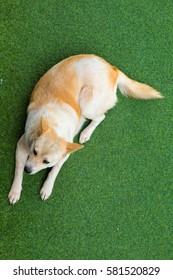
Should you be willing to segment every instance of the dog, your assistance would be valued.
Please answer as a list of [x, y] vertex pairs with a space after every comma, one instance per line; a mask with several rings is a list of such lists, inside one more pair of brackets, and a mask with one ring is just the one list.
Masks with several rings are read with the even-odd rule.
[[[62, 61], [51, 68], [37, 83], [32, 93], [27, 111], [28, 115], [26, 121], [25, 132], [20, 139], [17, 145], [16, 152], [16, 159], [14, 180], [8, 196], [11, 204], [15, 204], [20, 199], [22, 188], [22, 180], [24, 171], [29, 174], [34, 174], [43, 169], [52, 167], [41, 189], [40, 193], [42, 200], [48, 199], [52, 192], [55, 180], [61, 168], [70, 155], [70, 154], [83, 148], [83, 144], [88, 141], [96, 128], [105, 119], [105, 113], [115, 105], [117, 101], [116, 90], [119, 89], [124, 96], [140, 99], [151, 99], [162, 98], [160, 93], [148, 85], [132, 80], [117, 68], [98, 56], [90, 54], [80, 55], [72, 56]], [[79, 144], [73, 142], [73, 138], [80, 130], [86, 119], [91, 120], [90, 124], [81, 132], [79, 139]]]

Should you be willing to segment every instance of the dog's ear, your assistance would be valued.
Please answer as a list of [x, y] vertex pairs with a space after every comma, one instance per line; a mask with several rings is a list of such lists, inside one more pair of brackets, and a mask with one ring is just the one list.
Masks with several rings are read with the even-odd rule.
[[49, 130], [50, 127], [49, 126], [44, 117], [41, 117], [41, 134], [42, 134]]
[[66, 145], [66, 153], [71, 153], [83, 148], [85, 146], [75, 143], [67, 142]]

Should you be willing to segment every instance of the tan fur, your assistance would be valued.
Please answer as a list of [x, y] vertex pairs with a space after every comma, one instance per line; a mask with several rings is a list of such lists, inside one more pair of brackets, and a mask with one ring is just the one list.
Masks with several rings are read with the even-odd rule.
[[49, 126], [45, 118], [46, 117], [41, 117], [41, 132], [42, 134], [49, 130], [50, 127]]
[[[51, 195], [55, 180], [61, 168], [71, 153], [83, 148], [82, 144], [89, 140], [96, 127], [104, 120], [106, 112], [116, 104], [117, 100], [116, 92], [117, 88], [126, 96], [142, 99], [161, 98], [160, 93], [148, 85], [137, 82], [129, 78], [117, 68], [113, 66], [101, 58], [94, 55], [77, 55], [66, 59], [51, 68], [38, 82], [33, 90], [28, 108], [28, 115], [24, 134], [19, 141], [16, 150], [16, 166], [14, 180], [9, 195], [9, 201], [13, 204], [19, 200], [21, 194], [23, 173], [24, 169], [28, 173], [33, 174], [47, 167], [53, 167], [44, 183], [40, 192], [41, 197], [44, 201]], [[80, 134], [79, 140], [80, 144], [73, 143], [73, 139], [84, 123], [85, 119], [91, 119], [90, 123]]]
[[125, 74], [120, 71], [119, 70], [118, 86], [121, 92], [126, 96], [127, 96], [139, 99], [150, 99], [163, 98], [160, 93], [153, 88], [147, 85], [133, 80], [126, 76]]
[[[74, 62], [73, 59], [65, 59], [63, 65], [59, 63], [49, 70], [40, 80], [37, 84], [32, 93], [30, 101], [30, 104], [28, 108], [28, 112], [31, 110], [37, 110], [39, 107], [52, 101], [59, 103], [63, 102], [69, 105], [75, 110], [79, 117], [81, 116], [80, 106], [77, 101], [79, 92], [79, 86], [77, 80], [76, 73], [70, 69], [70, 64]], [[78, 57], [75, 61], [80, 59]], [[66, 73], [64, 76], [64, 72]]]
[[117, 82], [118, 76], [118, 69], [114, 66], [110, 67], [112, 68], [109, 67], [109, 78], [112, 85], [113, 88]]
[[71, 153], [81, 149], [82, 147], [83, 149], [83, 145], [78, 144], [74, 143], [66, 142], [66, 151], [67, 153]]

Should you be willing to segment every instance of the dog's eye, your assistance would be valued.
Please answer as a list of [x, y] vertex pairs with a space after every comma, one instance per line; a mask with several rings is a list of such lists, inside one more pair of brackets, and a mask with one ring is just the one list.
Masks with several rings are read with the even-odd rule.
[[43, 160], [44, 165], [45, 164], [49, 164], [50, 162], [47, 160]]
[[37, 155], [37, 150], [36, 152], [35, 148], [33, 152], [36, 157]]

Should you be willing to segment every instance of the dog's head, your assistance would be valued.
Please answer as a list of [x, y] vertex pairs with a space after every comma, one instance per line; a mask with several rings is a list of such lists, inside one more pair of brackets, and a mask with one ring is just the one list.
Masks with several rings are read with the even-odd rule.
[[26, 162], [25, 169], [26, 172], [30, 174], [34, 174], [41, 170], [49, 167], [53, 167], [55, 165], [67, 154], [71, 153], [80, 149], [84, 147], [83, 146], [79, 144], [67, 142], [62, 138], [57, 136], [57, 135], [53, 128], [49, 127], [43, 117], [42, 119], [41, 130], [41, 134], [34, 140], [31, 146], [30, 153]]

